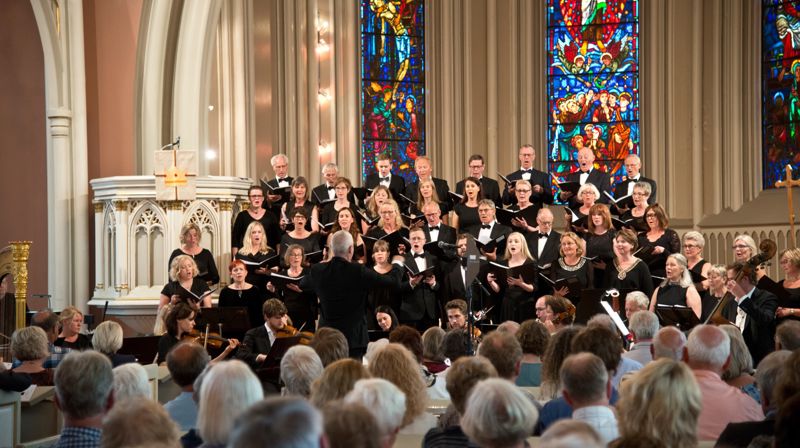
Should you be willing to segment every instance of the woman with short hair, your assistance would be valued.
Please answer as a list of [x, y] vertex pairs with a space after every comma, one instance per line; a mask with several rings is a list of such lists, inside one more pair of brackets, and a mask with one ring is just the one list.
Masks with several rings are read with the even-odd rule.
[[649, 252], [647, 263], [652, 276], [664, 277], [666, 260], [670, 254], [679, 253], [681, 244], [677, 233], [673, 229], [669, 228], [669, 220], [664, 209], [658, 204], [652, 204], [647, 207], [645, 215], [645, 219], [649, 229], [639, 235], [639, 246]]
[[690, 273], [704, 277], [706, 279], [699, 282], [695, 282], [695, 288], [701, 293], [708, 289], [708, 273], [712, 264], [703, 258], [703, 250], [705, 243], [703, 235], [696, 231], [687, 231], [682, 238], [682, 244], [683, 254], [686, 258]]
[[307, 225], [309, 218], [308, 212], [303, 208], [293, 208], [287, 215], [293, 226], [290, 230], [281, 236], [281, 241], [278, 252], [281, 255], [285, 255], [287, 247], [291, 245], [298, 245], [302, 247], [305, 253], [310, 253], [320, 251], [320, 243], [319, 234], [308, 230]]
[[220, 292], [218, 303], [218, 308], [237, 307], [243, 307], [247, 308], [250, 329], [263, 325], [262, 307], [267, 298], [265, 293], [255, 286], [246, 281], [247, 273], [247, 267], [241, 260], [235, 259], [229, 264], [228, 269], [231, 279], [231, 283]]
[[96, 327], [92, 339], [92, 343], [94, 350], [104, 354], [110, 358], [113, 368], [128, 363], [135, 363], [136, 359], [134, 355], [126, 354], [118, 354], [117, 351], [122, 348], [123, 342], [123, 331], [121, 326], [115, 321], [105, 321]]
[[11, 370], [15, 373], [23, 373], [30, 376], [33, 384], [40, 386], [52, 386], [54, 378], [54, 369], [48, 369], [44, 368], [44, 362], [50, 354], [47, 336], [42, 328], [33, 326], [20, 328], [12, 334], [10, 347], [12, 354], [17, 360], [21, 361], [21, 365]]
[[263, 391], [261, 383], [258, 378], [244, 362], [237, 360], [232, 360], [227, 362], [217, 364], [205, 374], [199, 391], [195, 391], [199, 398], [198, 403], [197, 426], [199, 435], [204, 442], [202, 447], [224, 447], [227, 443], [235, 421], [240, 415], [244, 414], [249, 407], [263, 399]]

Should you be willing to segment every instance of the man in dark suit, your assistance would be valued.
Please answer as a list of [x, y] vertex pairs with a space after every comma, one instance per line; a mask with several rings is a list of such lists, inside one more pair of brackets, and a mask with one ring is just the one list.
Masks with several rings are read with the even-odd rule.
[[[735, 296], [738, 307], [732, 321], [741, 331], [746, 344], [752, 356], [754, 365], [758, 363], [768, 354], [774, 350], [775, 344], [775, 317], [777, 309], [777, 297], [770, 292], [756, 288], [756, 276], [755, 269], [748, 264], [738, 262], [727, 266], [728, 280], [727, 284], [728, 290]], [[737, 277], [741, 277], [738, 281], [734, 281]]]
[[348, 340], [350, 356], [360, 360], [366, 350], [368, 339], [368, 330], [366, 317], [368, 292], [371, 288], [396, 286], [395, 277], [389, 274], [382, 275], [373, 270], [352, 261], [354, 246], [352, 235], [346, 231], [337, 231], [332, 237], [330, 247], [333, 257], [330, 261], [316, 264], [311, 267], [308, 274], [301, 279], [300, 286], [304, 291], [312, 291], [319, 297], [320, 307], [319, 327], [332, 327], [342, 332]]
[[431, 254], [424, 252], [424, 246], [426, 239], [424, 232], [421, 228], [412, 228], [409, 233], [411, 248], [409, 252], [405, 254], [404, 264], [412, 273], [407, 281], [402, 281], [399, 289], [401, 296], [401, 306], [398, 316], [401, 323], [412, 326], [423, 332], [432, 326], [438, 325], [438, 320], [441, 315], [440, 305], [437, 296], [440, 285], [435, 277], [440, 274], [436, 268], [431, 272], [419, 274], [429, 268], [438, 266], [438, 259]]
[[237, 353], [237, 357], [250, 365], [253, 369], [257, 369], [261, 367], [269, 352], [273, 342], [275, 341], [277, 333], [286, 327], [286, 318], [288, 311], [283, 302], [278, 299], [270, 299], [263, 303], [262, 310], [265, 324], [249, 330], [245, 334], [244, 340]]
[[[607, 173], [594, 169], [595, 154], [590, 148], [582, 148], [578, 153], [579, 170], [567, 176], [567, 181], [577, 182], [583, 185], [589, 182], [596, 187], [601, 194], [596, 203], [609, 203], [608, 197], [603, 193], [612, 194], [611, 188], [610, 178]], [[560, 199], [568, 202], [569, 207], [573, 209], [580, 206], [577, 197], [571, 193], [563, 190], [560, 194]]]
[[[468, 234], [459, 234], [456, 241], [457, 249], [456, 255], [459, 257], [444, 268], [441, 293], [441, 297], [443, 302], [455, 299], [462, 299], [466, 301], [466, 291], [465, 282], [467, 267], [466, 259], [462, 258], [466, 255]], [[472, 309], [475, 311], [483, 309], [491, 305], [491, 297], [488, 291], [477, 284], [473, 283], [471, 286], [472, 290]], [[484, 260], [480, 260], [481, 269], [488, 263]], [[445, 312], [449, 314], [446, 307]]]
[[[650, 185], [651, 189], [650, 195], [648, 199], [648, 204], [653, 204], [657, 202], [656, 197], [656, 190], [657, 186], [655, 180], [650, 179], [642, 176], [640, 172], [641, 166], [641, 159], [636, 155], [631, 153], [625, 160], [625, 167], [627, 175], [623, 179], [614, 189], [614, 197], [618, 199], [627, 195], [632, 195], [635, 183], [640, 182], [644, 182]], [[619, 214], [626, 212], [628, 208], [619, 208]]]
[[502, 199], [503, 204], [509, 205], [516, 204], [517, 200], [514, 190], [516, 180], [528, 180], [531, 185], [531, 192], [530, 201], [539, 208], [542, 208], [543, 204], [553, 204], [553, 195], [550, 177], [545, 173], [534, 168], [535, 154], [534, 148], [531, 145], [527, 144], [520, 147], [518, 155], [520, 163], [520, 169], [505, 176], [511, 183], [505, 186]]
[[380, 185], [387, 187], [396, 201], [399, 200], [399, 194], [404, 193], [405, 185], [404, 181], [400, 176], [392, 174], [392, 160], [390, 155], [382, 152], [377, 158], [376, 163], [377, 173], [372, 173], [368, 175], [364, 184], [366, 188], [373, 189]]
[[496, 260], [498, 255], [502, 255], [505, 249], [505, 240], [512, 230], [510, 227], [498, 223], [495, 218], [496, 212], [495, 205], [491, 200], [483, 199], [478, 203], [478, 213], [481, 224], [470, 227], [467, 231], [479, 242], [485, 245], [493, 240], [498, 240], [501, 236], [505, 238], [499, 241], [493, 250], [489, 251], [481, 249], [481, 253], [489, 260], [493, 261]]
[[424, 206], [422, 211], [425, 218], [425, 224], [421, 227], [425, 233], [426, 240], [429, 242], [444, 242], [450, 244], [456, 244], [456, 230], [452, 227], [444, 224], [441, 220], [441, 210], [438, 204], [433, 203], [429, 203]]
[[288, 173], [289, 158], [284, 154], [276, 154], [270, 160], [271, 165], [275, 174], [275, 178], [265, 181], [262, 178], [261, 182], [266, 195], [267, 207], [276, 217], [280, 218], [280, 213], [282, 205], [286, 202], [281, 194], [271, 194], [272, 189], [291, 187], [293, 179]]
[[335, 183], [338, 176], [338, 166], [334, 163], [331, 162], [324, 164], [321, 171], [325, 182], [313, 188], [310, 197], [311, 202], [318, 206], [332, 200], [335, 200]]
[[[481, 191], [483, 198], [489, 199], [499, 204], [501, 199], [499, 185], [496, 180], [486, 177], [483, 174], [485, 167], [483, 156], [475, 154], [475, 155], [470, 156], [468, 164], [470, 176], [480, 180], [481, 187]], [[456, 193], [462, 195], [464, 194], [464, 186], [465, 180], [463, 179], [456, 184]]]
[[450, 190], [446, 180], [434, 177], [432, 177], [431, 159], [426, 156], [420, 156], [415, 161], [414, 166], [418, 177], [417, 181], [407, 184], [405, 190], [405, 195], [414, 202], [416, 203], [418, 196], [418, 190], [419, 182], [425, 180], [432, 180], [434, 184], [438, 198], [443, 207], [443, 213], [447, 213], [451, 208]]
[[538, 211], [536, 222], [538, 226], [538, 231], [532, 232], [526, 235], [529, 250], [531, 254], [536, 261], [541, 266], [554, 262], [559, 258], [560, 242], [561, 234], [553, 230], [553, 223], [554, 219], [551, 209], [545, 208]]

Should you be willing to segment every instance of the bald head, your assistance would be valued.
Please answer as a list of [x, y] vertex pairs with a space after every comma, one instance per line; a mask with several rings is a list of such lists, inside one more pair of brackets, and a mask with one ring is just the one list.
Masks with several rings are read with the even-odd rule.
[[683, 350], [686, 344], [686, 338], [684, 334], [675, 327], [670, 326], [662, 328], [658, 331], [653, 339], [653, 344], [651, 348], [653, 359], [666, 358], [678, 361], [682, 360]]
[[697, 369], [710, 370], [720, 374], [724, 371], [729, 361], [730, 355], [730, 340], [728, 335], [718, 327], [710, 325], [699, 325], [693, 329], [689, 336], [686, 347], [684, 351], [684, 359], [692, 369]]
[[58, 317], [55, 313], [48, 309], [37, 312], [31, 319], [31, 325], [42, 328], [46, 333], [48, 340], [51, 344], [57, 339], [59, 333], [58, 324]]

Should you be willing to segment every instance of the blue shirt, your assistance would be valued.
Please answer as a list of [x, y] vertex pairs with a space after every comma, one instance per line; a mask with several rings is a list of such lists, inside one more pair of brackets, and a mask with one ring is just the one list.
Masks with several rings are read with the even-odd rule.
[[62, 432], [58, 442], [54, 446], [54, 448], [100, 448], [101, 430], [97, 428], [77, 427], [65, 427]]
[[197, 416], [198, 410], [197, 405], [193, 399], [193, 392], [181, 392], [176, 398], [164, 404], [165, 409], [169, 415], [178, 425], [182, 432], [187, 432], [191, 429], [196, 427]]
[[[563, 396], [545, 403], [540, 413], [536, 428], [535, 435], [540, 435], [550, 426], [557, 421], [563, 419], [571, 419], [573, 410], [570, 404], [569, 405]], [[611, 405], [615, 405], [619, 398], [616, 387], [612, 387], [610, 402]]]

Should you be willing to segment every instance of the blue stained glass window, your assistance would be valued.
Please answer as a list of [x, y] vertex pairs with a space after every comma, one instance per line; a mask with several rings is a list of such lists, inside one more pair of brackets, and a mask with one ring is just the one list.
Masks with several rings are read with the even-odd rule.
[[[595, 152], [595, 167], [611, 174], [613, 183], [621, 181], [625, 175], [624, 160], [629, 154], [640, 154], [639, 101], [639, 13], [637, 0], [599, 0], [592, 2], [577, 0], [548, 0], [547, 13], [548, 115], [547, 146], [548, 171], [561, 182], [570, 173], [578, 170], [577, 153], [580, 148], [589, 147]], [[557, 197], [558, 189], [554, 179], [553, 187]]]
[[361, 152], [362, 158], [361, 169], [362, 181], [370, 173], [374, 173], [376, 159], [379, 154], [390, 154], [393, 162], [393, 173], [401, 176], [408, 182], [415, 180], [413, 161], [419, 156], [426, 155], [425, 140], [425, 109], [424, 22], [424, 0], [362, 0], [360, 9], [361, 25], [361, 93], [362, 115], [361, 119], [362, 139]]

